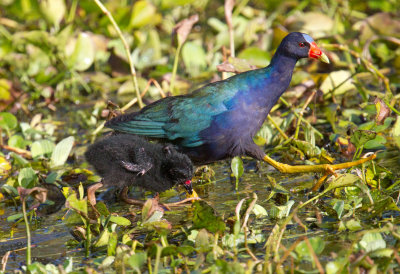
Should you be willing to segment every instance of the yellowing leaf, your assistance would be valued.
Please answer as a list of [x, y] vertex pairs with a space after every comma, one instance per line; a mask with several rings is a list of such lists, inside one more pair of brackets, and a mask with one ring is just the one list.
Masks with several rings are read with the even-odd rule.
[[[0, 175], [5, 175], [11, 168], [11, 164], [2, 156], [0, 156]], [[1, 201], [1, 197], [0, 199]]]
[[330, 73], [326, 79], [323, 82], [320, 87], [324, 94], [328, 93], [333, 91], [335, 95], [340, 95], [345, 93], [346, 92], [355, 88], [351, 78], [351, 72], [349, 71], [341, 70], [339, 71], [335, 71]]

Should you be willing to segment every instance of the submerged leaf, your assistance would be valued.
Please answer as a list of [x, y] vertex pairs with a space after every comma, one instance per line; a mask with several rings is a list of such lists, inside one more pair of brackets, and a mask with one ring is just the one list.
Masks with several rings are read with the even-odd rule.
[[193, 224], [194, 228], [199, 229], [204, 228], [213, 233], [218, 232], [223, 232], [225, 229], [225, 224], [221, 217], [217, 215], [217, 214], [213, 208], [203, 201], [197, 201], [193, 203], [194, 209]]

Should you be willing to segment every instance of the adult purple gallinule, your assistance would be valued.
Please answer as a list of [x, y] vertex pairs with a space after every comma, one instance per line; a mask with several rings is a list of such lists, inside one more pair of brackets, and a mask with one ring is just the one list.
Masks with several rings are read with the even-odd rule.
[[235, 156], [246, 155], [267, 162], [283, 173], [294, 173], [315, 172], [332, 173], [336, 170], [355, 166], [375, 158], [375, 155], [357, 161], [333, 165], [326, 164], [310, 166], [306, 165], [292, 166], [280, 163], [267, 156], [262, 149], [253, 142], [253, 138], [262, 125], [268, 114], [279, 98], [288, 87], [292, 77], [293, 70], [297, 61], [302, 58], [315, 58], [329, 64], [329, 59], [318, 47], [314, 41], [308, 34], [294, 32], [287, 35], [280, 44], [269, 66], [235, 75], [225, 80], [212, 83], [196, 90], [190, 94], [163, 98], [145, 107], [138, 112], [122, 115], [114, 118], [107, 122], [105, 126], [121, 132], [151, 137], [165, 140], [178, 146], [179, 150], [188, 155], [195, 164], [205, 164]]
[[[130, 185], [134, 185], [139, 186], [146, 190], [151, 190], [157, 192], [162, 192], [173, 187], [176, 184], [181, 184], [191, 196], [194, 192], [192, 188], [191, 180], [193, 176], [193, 165], [189, 158], [184, 154], [177, 152], [172, 145], [163, 145], [156, 143], [151, 143], [138, 136], [127, 134], [117, 134], [102, 139], [89, 146], [85, 154], [86, 160], [94, 167], [98, 174], [103, 177], [102, 184], [106, 187], [114, 186], [117, 190], [122, 190], [121, 194], [126, 195], [127, 190]], [[133, 201], [132, 199], [127, 200], [125, 196], [121, 196], [126, 202]], [[197, 197], [196, 193], [193, 197]]]

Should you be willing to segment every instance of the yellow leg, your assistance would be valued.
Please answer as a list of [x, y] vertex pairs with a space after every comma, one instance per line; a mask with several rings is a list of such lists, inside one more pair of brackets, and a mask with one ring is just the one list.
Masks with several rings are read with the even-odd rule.
[[263, 160], [275, 168], [282, 173], [305, 173], [312, 172], [327, 173], [331, 173], [337, 170], [353, 167], [367, 162], [376, 158], [375, 154], [368, 157], [360, 159], [356, 161], [343, 163], [339, 164], [330, 164], [308, 165], [301, 165], [293, 166], [281, 163], [278, 162], [267, 156], [268, 155], [264, 156]]
[[375, 154], [368, 157], [360, 159], [356, 161], [343, 163], [339, 164], [330, 164], [308, 165], [301, 165], [293, 166], [281, 163], [278, 162], [267, 156], [268, 155], [264, 156], [263, 160], [275, 168], [282, 173], [299, 173], [318, 172], [324, 174], [313, 187], [312, 191], [317, 191], [329, 174], [335, 174], [335, 171], [338, 170], [353, 167], [367, 162], [376, 158]]

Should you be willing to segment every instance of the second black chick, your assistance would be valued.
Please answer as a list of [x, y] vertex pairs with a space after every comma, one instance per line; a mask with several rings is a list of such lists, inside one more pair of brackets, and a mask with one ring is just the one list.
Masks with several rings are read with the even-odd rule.
[[190, 195], [193, 193], [191, 181], [193, 174], [193, 165], [189, 158], [185, 155], [176, 151], [172, 145], [163, 145], [156, 143], [151, 143], [140, 137], [129, 134], [119, 134], [104, 138], [96, 142], [89, 147], [85, 154], [86, 159], [95, 169], [99, 175], [103, 177], [103, 186], [108, 187], [114, 186], [118, 189], [126, 191], [128, 187], [132, 185], [139, 186], [146, 190], [161, 192], [171, 188], [176, 184], [182, 184]]

